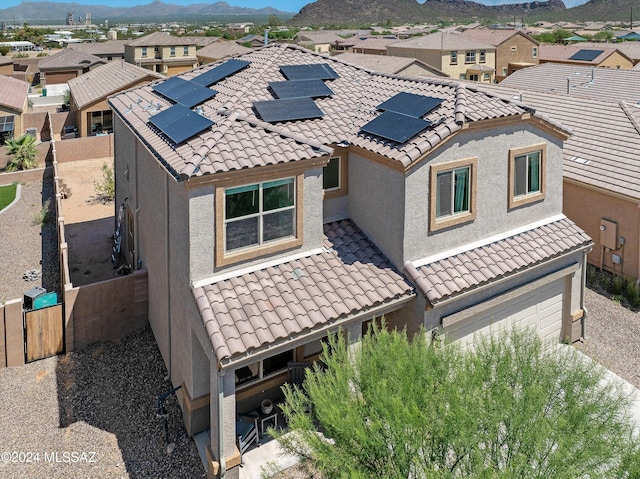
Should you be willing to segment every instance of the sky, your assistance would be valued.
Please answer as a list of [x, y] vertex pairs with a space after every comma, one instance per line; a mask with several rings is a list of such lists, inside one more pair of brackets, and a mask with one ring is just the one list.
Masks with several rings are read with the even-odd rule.
[[[284, 11], [293, 12], [297, 12], [305, 5], [312, 2], [314, 0], [224, 0], [230, 5], [257, 9], [269, 6]], [[114, 7], [129, 7], [137, 5], [144, 5], [149, 3], [153, 0], [48, 0], [54, 3], [66, 3], [75, 2], [82, 5], [106, 5]], [[165, 3], [169, 3], [181, 5], [186, 5], [198, 3], [216, 3], [217, 0], [161, 0]], [[0, 0], [0, 8], [6, 8], [19, 5], [22, 0]]]

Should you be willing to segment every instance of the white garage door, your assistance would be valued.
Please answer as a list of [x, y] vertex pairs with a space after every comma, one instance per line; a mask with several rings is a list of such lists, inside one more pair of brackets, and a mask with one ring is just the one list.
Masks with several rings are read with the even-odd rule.
[[485, 334], [511, 328], [514, 324], [518, 326], [531, 327], [538, 331], [543, 340], [552, 339], [561, 340], [564, 281], [557, 281], [551, 284], [538, 289], [513, 300], [509, 300], [499, 305], [472, 317], [456, 322], [445, 328], [445, 333], [448, 340], [460, 343], [465, 346], [471, 344], [476, 333]]

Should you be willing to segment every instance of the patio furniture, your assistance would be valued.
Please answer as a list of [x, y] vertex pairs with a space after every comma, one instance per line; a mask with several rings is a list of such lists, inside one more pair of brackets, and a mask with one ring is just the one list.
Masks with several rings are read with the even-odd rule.
[[243, 460], [242, 458], [243, 454], [250, 446], [254, 442], [259, 446], [258, 423], [258, 417], [248, 416], [237, 416], [236, 421], [236, 432], [238, 444], [238, 448], [240, 452], [240, 460], [242, 466]]

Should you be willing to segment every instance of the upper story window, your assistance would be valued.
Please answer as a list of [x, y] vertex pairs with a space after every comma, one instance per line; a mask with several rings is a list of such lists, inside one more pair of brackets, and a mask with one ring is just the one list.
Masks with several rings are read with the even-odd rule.
[[451, 51], [450, 54], [450, 65], [457, 65], [458, 62], [457, 57], [457, 51]]
[[263, 181], [247, 184], [237, 183], [224, 187], [216, 188], [216, 231], [215, 258], [217, 266], [222, 266], [302, 245], [302, 192], [303, 174], [292, 177]]
[[324, 198], [326, 199], [341, 196], [347, 194], [347, 163], [346, 158], [339, 156], [331, 158], [327, 164], [323, 169], [323, 182]]
[[147, 57], [147, 47], [142, 47], [141, 50], [141, 56], [143, 57]]
[[189, 48], [188, 46], [184, 46], [183, 49], [183, 56], [188, 56], [189, 54]]
[[545, 166], [546, 144], [541, 144], [528, 147], [509, 150], [509, 209], [544, 199], [545, 195]]
[[533, 48], [532, 46], [532, 58], [537, 58], [538, 56], [538, 47], [534, 46]]
[[481, 63], [485, 63], [486, 61], [486, 51], [484, 50], [480, 50], [479, 53], [479, 62]]
[[476, 215], [476, 180], [477, 158], [470, 158], [431, 166], [430, 195], [430, 230], [433, 231], [473, 220]]
[[465, 54], [465, 63], [475, 63], [476, 61], [476, 51], [466, 51]]
[[176, 48], [174, 47], [170, 47], [170, 55], [171, 57], [175, 57], [176, 55]]

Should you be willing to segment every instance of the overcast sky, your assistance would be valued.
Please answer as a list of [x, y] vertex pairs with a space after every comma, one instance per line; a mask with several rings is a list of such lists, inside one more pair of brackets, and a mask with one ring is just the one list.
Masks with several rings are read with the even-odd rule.
[[[233, 6], [238, 6], [258, 9], [269, 6], [283, 11], [294, 12], [298, 12], [301, 8], [313, 0], [226, 0], [227, 3]], [[102, 5], [116, 7], [129, 7], [151, 3], [151, 0], [49, 0], [56, 3], [65, 3], [74, 1], [81, 5]], [[165, 3], [169, 3], [181, 5], [186, 5], [198, 3], [214, 3], [218, 0], [161, 0]], [[19, 5], [22, 0], [0, 0], [0, 8], [6, 8]]]

